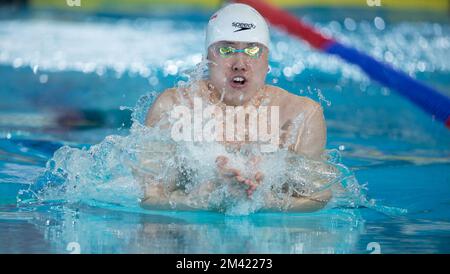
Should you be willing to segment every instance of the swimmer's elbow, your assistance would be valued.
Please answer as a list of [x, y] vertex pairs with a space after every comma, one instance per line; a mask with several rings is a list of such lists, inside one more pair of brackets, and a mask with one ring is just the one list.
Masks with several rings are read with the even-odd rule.
[[315, 198], [319, 204], [319, 209], [323, 209], [330, 201], [331, 200], [333, 195], [331, 190], [326, 190], [324, 191], [323, 191], [316, 197]]
[[314, 212], [323, 209], [328, 203], [331, 199], [332, 197], [332, 193], [330, 190], [326, 190], [314, 195], [310, 197], [295, 197], [288, 211], [303, 212]]
[[144, 192], [144, 197], [141, 202], [141, 206], [144, 207], [149, 207], [149, 206], [153, 207], [157, 205], [160, 205], [165, 198], [165, 194], [162, 186], [161, 185], [157, 185], [149, 184], [150, 185], [146, 185]]

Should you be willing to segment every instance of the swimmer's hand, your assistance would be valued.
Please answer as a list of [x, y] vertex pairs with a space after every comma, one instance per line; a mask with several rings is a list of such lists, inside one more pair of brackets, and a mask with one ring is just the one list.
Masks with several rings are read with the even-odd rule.
[[255, 173], [254, 178], [245, 178], [240, 170], [233, 168], [229, 166], [229, 159], [225, 156], [218, 156], [216, 159], [216, 164], [218, 168], [219, 172], [222, 176], [230, 178], [234, 178], [237, 182], [248, 186], [246, 192], [248, 198], [251, 198], [253, 193], [256, 189], [261, 183], [264, 177], [263, 173], [259, 171]]
[[145, 191], [145, 196], [141, 203], [142, 207], [153, 210], [209, 210], [208, 204], [209, 198], [209, 194], [212, 190], [213, 185], [209, 182], [204, 182], [206, 183], [200, 185], [195, 191], [196, 195], [192, 197], [180, 190], [173, 190], [167, 191], [163, 184], [154, 184], [148, 185]]

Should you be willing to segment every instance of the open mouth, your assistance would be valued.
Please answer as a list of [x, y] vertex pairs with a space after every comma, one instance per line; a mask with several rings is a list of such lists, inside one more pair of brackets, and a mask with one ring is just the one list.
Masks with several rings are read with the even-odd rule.
[[241, 88], [245, 86], [247, 82], [247, 79], [243, 76], [234, 76], [231, 81], [231, 83], [230, 83], [233, 88]]

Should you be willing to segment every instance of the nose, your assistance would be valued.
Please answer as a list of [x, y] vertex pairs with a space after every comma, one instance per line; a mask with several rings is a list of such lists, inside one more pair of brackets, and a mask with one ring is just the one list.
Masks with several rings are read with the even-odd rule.
[[243, 72], [247, 71], [247, 64], [245, 63], [243, 58], [236, 58], [235, 62], [232, 65], [232, 70], [235, 72]]

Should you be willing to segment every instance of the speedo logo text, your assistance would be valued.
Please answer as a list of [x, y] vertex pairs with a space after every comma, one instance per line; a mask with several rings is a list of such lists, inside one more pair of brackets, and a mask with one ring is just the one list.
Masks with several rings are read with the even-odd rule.
[[234, 31], [235, 32], [237, 32], [251, 29], [255, 29], [257, 27], [252, 23], [245, 23], [237, 22], [233, 22], [232, 25], [233, 27], [238, 28], [240, 28]]

